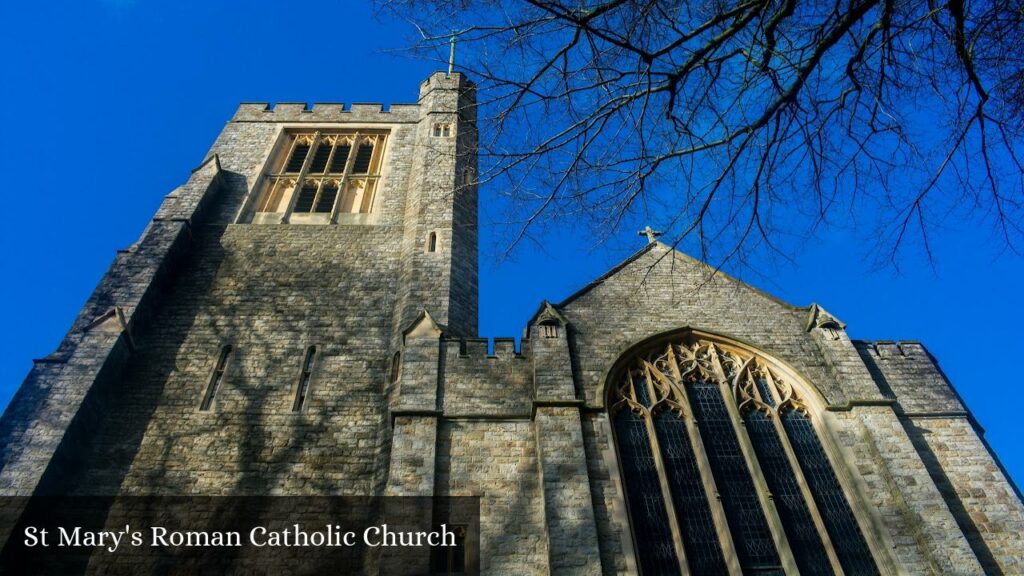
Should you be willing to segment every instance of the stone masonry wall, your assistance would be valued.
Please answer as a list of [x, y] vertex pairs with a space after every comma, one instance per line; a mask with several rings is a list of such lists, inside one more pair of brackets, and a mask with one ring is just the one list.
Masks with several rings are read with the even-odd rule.
[[591, 493], [588, 478], [587, 460], [583, 444], [583, 433], [579, 409], [575, 407], [537, 407], [535, 423], [543, 486], [547, 530], [549, 539], [551, 573], [583, 576], [601, 573], [601, 559]]
[[[467, 169], [476, 174], [475, 91], [471, 82], [462, 74], [446, 75], [436, 72], [420, 86], [421, 119], [416, 129], [416, 146], [412, 147], [409, 166], [411, 193], [405, 208], [405, 228], [401, 246], [403, 279], [396, 319], [398, 329], [405, 328], [424, 308], [455, 336], [475, 337], [477, 329], [477, 201], [475, 185], [463, 185], [460, 171]], [[435, 125], [446, 125], [449, 130], [448, 135], [435, 135]], [[432, 252], [428, 249], [430, 234], [436, 236], [436, 250]]]
[[515, 353], [512, 339], [495, 339], [494, 355], [487, 354], [488, 340], [472, 339], [466, 341], [450, 340], [445, 341], [445, 355], [443, 397], [442, 407], [446, 416], [486, 415], [490, 417], [530, 417], [532, 405], [532, 368], [529, 357]]
[[919, 342], [898, 342], [884, 341], [874, 342], [856, 341], [854, 344], [864, 364], [880, 387], [896, 399], [903, 412], [912, 415], [920, 413], [932, 414], [953, 412], [964, 413], [965, 408], [957, 393], [943, 375], [926, 349]]
[[[101, 432], [84, 462], [93, 463], [83, 475], [77, 489], [106, 494], [119, 488], [97, 477], [111, 473], [110, 464], [130, 457], [121, 491], [163, 493], [372, 493], [379, 465], [379, 433], [385, 417], [382, 391], [387, 377], [390, 318], [379, 311], [391, 309], [398, 279], [388, 265], [386, 248], [394, 234], [376, 227], [231, 226], [224, 229], [211, 227], [196, 235], [196, 261], [179, 279], [158, 317], [161, 332], [148, 336], [130, 365]], [[204, 413], [198, 409], [222, 344], [235, 347], [212, 409]], [[304, 411], [293, 412], [294, 393], [306, 347], [317, 346], [316, 362]], [[134, 455], [126, 438], [137, 437]], [[363, 274], [373, 274], [374, 284], [367, 283]]]
[[660, 244], [652, 244], [619, 270], [562, 303], [559, 307], [573, 328], [574, 359], [578, 366], [578, 377], [588, 406], [603, 406], [604, 379], [615, 361], [630, 347], [658, 334], [687, 327], [704, 330], [738, 339], [790, 364], [809, 379], [830, 402], [845, 403], [846, 397], [842, 386], [827, 376], [826, 363], [821, 353], [805, 332], [806, 311], [788, 305], [721, 274], [709, 278], [710, 269]]
[[895, 546], [896, 556], [902, 568], [910, 573], [982, 574], [983, 570], [963, 533], [959, 529], [954, 518], [895, 414], [887, 407], [858, 407], [847, 413], [836, 413], [837, 420], [846, 422], [848, 431], [836, 426], [838, 434], [845, 440], [847, 448], [855, 454], [856, 469], [867, 488], [866, 495], [884, 518], [886, 531]]
[[544, 523], [543, 497], [533, 421], [525, 420], [450, 420], [442, 422], [438, 434], [438, 493], [446, 496], [481, 496], [481, 571], [492, 576], [512, 576], [545, 575], [549, 573], [548, 541]]
[[611, 438], [608, 433], [607, 416], [602, 412], [589, 412], [582, 418], [583, 436], [587, 460], [589, 481], [598, 535], [599, 552], [601, 560], [602, 574], [608, 575], [619, 574], [627, 574], [627, 562], [624, 544], [629, 538], [629, 527], [624, 508], [617, 508], [621, 500], [621, 489], [617, 470], [611, 469], [606, 463], [605, 452], [611, 449]]
[[987, 574], [1024, 574], [1024, 508], [1018, 493], [972, 423], [965, 416], [909, 419], [904, 424], [915, 446], [921, 454], [932, 478], [945, 498], [958, 523]]
[[120, 379], [124, 367], [137, 343], [136, 338], [152, 327], [152, 317], [162, 300], [165, 285], [174, 274], [187, 249], [191, 220], [207, 217], [210, 211], [208, 198], [225, 188], [219, 161], [212, 158], [195, 170], [190, 181], [165, 200], [157, 216], [131, 248], [121, 251], [85, 305], [56, 351], [36, 365], [5, 411], [0, 423], [0, 465], [0, 493], [7, 495], [29, 495], [36, 491], [53, 491], [53, 478], [61, 478], [75, 458], [81, 444], [92, 431], [103, 412], [105, 399]]
[[934, 359], [919, 342], [855, 342], [864, 363], [881, 388], [890, 390], [897, 400], [902, 424], [929, 473], [986, 573], [1009, 574], [1024, 572], [1021, 551], [1024, 547], [1024, 507], [1019, 493], [984, 440], [983, 433]]

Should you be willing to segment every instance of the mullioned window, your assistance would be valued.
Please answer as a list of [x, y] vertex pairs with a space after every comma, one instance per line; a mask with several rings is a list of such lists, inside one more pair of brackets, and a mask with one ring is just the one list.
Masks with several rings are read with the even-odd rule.
[[380, 179], [387, 133], [380, 131], [364, 131], [342, 132], [318, 131], [289, 133], [278, 151], [270, 158], [271, 165], [256, 201], [253, 223], [335, 224], [343, 214], [367, 214], [373, 210]]
[[647, 350], [629, 360], [610, 388], [609, 409], [637, 557], [644, 574], [783, 574], [789, 557], [802, 574], [829, 574], [864, 575], [879, 574], [873, 555], [814, 423], [814, 413], [793, 384], [793, 377], [773, 363], [739, 347], [689, 336]]

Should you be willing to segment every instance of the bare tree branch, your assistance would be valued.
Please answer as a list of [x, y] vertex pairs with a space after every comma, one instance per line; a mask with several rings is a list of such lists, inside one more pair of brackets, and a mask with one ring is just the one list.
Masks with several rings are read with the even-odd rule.
[[975, 218], [988, 223], [1008, 249], [1017, 250], [1024, 228], [1024, 165], [1021, 161], [1024, 122], [1024, 5], [1018, 0], [947, 0], [944, 4], [889, 0], [833, 0], [816, 4], [799, 0], [710, 0], [682, 3], [659, 0], [460, 0], [384, 0], [383, 4], [412, 22], [414, 49], [443, 58], [453, 29], [460, 41], [461, 67], [479, 84], [482, 169], [478, 180], [507, 195], [516, 227], [509, 250], [546, 222], [585, 218], [605, 236], [637, 223], [658, 225], [672, 244], [684, 244], [719, 265], [756, 248], [786, 253], [785, 244], [852, 218], [871, 225], [862, 232], [878, 239], [892, 263], [912, 238], [931, 259], [930, 231], [951, 219]]

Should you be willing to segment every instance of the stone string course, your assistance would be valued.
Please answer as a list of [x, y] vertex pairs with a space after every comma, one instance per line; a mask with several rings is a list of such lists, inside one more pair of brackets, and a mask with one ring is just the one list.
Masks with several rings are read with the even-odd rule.
[[[185, 184], [168, 194], [139, 241], [119, 252], [55, 353], [37, 361], [0, 420], [0, 494], [90, 494], [473, 495], [481, 497], [481, 566], [485, 574], [629, 574], [637, 567], [605, 402], [607, 379], [616, 360], [637, 344], [692, 329], [739, 341], [789, 367], [811, 386], [807, 400], [839, 474], [885, 574], [1024, 574], [1024, 506], [961, 399], [921, 343], [853, 342], [843, 329], [825, 329], [807, 320], [819, 307], [793, 307], [656, 242], [563, 302], [542, 305], [521, 340], [478, 338], [476, 135], [475, 87], [464, 75], [436, 73], [422, 83], [416, 105], [243, 103]], [[373, 212], [354, 225], [249, 225], [269, 156], [288, 130], [367, 127], [389, 131], [385, 162]], [[222, 346], [233, 346], [211, 410], [198, 410]], [[304, 353], [312, 345], [317, 351], [305, 407], [292, 410]], [[453, 137], [433, 137], [436, 122], [454, 126]], [[431, 232], [438, 238], [436, 252], [425, 249]]]

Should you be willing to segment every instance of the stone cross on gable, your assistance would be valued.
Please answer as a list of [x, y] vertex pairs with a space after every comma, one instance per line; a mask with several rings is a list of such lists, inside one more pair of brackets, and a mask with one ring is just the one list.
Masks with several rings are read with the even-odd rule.
[[659, 235], [660, 237], [664, 232], [654, 230], [648, 225], [642, 230], [638, 231], [638, 235], [647, 237], [649, 243], [654, 243]]

